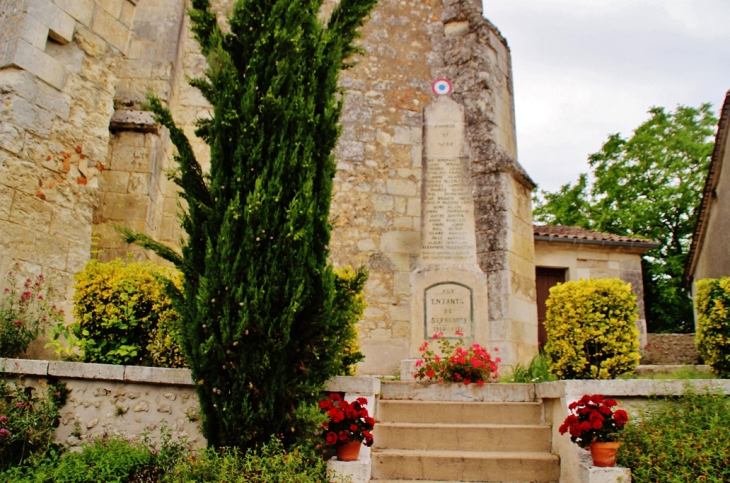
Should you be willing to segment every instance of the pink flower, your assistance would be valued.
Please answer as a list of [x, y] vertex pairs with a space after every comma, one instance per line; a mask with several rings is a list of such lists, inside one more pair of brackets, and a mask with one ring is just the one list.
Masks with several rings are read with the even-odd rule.
[[456, 330], [455, 333], [456, 336], [463, 337], [464, 335], [464, 333], [460, 330]]

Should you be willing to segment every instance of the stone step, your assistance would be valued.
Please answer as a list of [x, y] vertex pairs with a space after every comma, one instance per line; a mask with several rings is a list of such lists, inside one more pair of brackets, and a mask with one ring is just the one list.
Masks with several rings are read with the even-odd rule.
[[467, 385], [461, 384], [441, 384], [434, 382], [410, 382], [399, 381], [395, 382], [382, 382], [381, 387], [381, 400], [412, 400], [435, 401], [494, 402], [533, 402], [537, 401], [534, 384], [485, 384], [481, 386], [474, 384]]
[[546, 425], [506, 425], [484, 424], [432, 424], [410, 423], [381, 423], [375, 426], [374, 438], [378, 448], [420, 450], [434, 449], [452, 451], [467, 451], [476, 448], [483, 448], [487, 445], [492, 451], [503, 452], [549, 452], [551, 448], [551, 428]]
[[418, 480], [476, 482], [529, 482], [550, 483], [559, 481], [560, 474], [559, 457], [545, 452], [492, 452], [396, 450], [387, 449], [372, 451], [372, 480]]
[[542, 420], [542, 407], [541, 403], [527, 402], [505, 403], [438, 401], [381, 400], [378, 404], [377, 420], [383, 422], [432, 423], [463, 424], [471, 423], [482, 424], [540, 424]]

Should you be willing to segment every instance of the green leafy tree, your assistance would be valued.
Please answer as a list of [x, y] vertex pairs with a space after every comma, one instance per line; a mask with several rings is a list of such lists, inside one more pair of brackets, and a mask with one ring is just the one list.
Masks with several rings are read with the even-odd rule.
[[682, 276], [713, 145], [713, 136], [717, 120], [708, 103], [696, 108], [680, 106], [672, 113], [658, 107], [650, 109], [650, 118], [635, 130], [631, 138], [625, 139], [619, 134], [612, 134], [599, 152], [589, 156], [591, 176], [582, 173], [576, 184], [566, 184], [554, 193], [541, 192], [536, 198], [535, 219], [538, 223], [579, 226], [608, 233], [649, 238], [658, 242], [660, 247], [649, 252], [643, 259], [646, 312], [650, 332], [692, 332], [694, 327], [691, 302], [688, 291], [682, 286]]
[[330, 377], [347, 371], [340, 337], [349, 320], [335, 313], [335, 276], [327, 260], [330, 235], [329, 214], [335, 164], [332, 153], [338, 137], [342, 100], [337, 78], [357, 49], [354, 44], [359, 28], [377, 0], [341, 0], [325, 26], [317, 17], [323, 0], [237, 0], [229, 19], [230, 31], [221, 31], [208, 0], [193, 0], [189, 13], [194, 34], [209, 65], [205, 78], [191, 80], [213, 107], [212, 118], [198, 120], [196, 133], [211, 147], [210, 173], [204, 174], [186, 137], [159, 100], [151, 96], [150, 105], [160, 123], [167, 127], [177, 151], [178, 171], [173, 176], [187, 205], [181, 224], [188, 236], [181, 255], [143, 235], [124, 230], [125, 239], [151, 249], [174, 264], [185, 274], [184, 288], [176, 297], [183, 322], [182, 342], [196, 385], [203, 415], [203, 432], [210, 446], [255, 447], [280, 434], [291, 443], [308, 424], [296, 415], [307, 414], [307, 408]]

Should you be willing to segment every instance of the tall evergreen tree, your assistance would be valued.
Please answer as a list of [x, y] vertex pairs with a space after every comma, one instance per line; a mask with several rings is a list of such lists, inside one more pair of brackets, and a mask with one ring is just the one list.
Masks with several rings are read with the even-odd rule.
[[323, 0], [237, 0], [229, 19], [230, 31], [221, 31], [208, 0], [192, 0], [191, 26], [209, 65], [205, 78], [191, 80], [213, 107], [213, 117], [198, 121], [196, 134], [211, 146], [210, 174], [204, 174], [185, 135], [156, 97], [149, 100], [159, 122], [168, 127], [180, 167], [173, 178], [188, 206], [181, 223], [188, 236], [181, 255], [145, 236], [125, 230], [125, 240], [137, 242], [177, 265], [185, 275], [184, 291], [178, 297], [183, 323], [183, 344], [197, 388], [203, 415], [203, 432], [210, 446], [254, 447], [276, 433], [295, 438], [302, 422], [295, 415], [317, 395], [329, 377], [345, 371], [339, 335], [348, 322], [333, 310], [334, 275], [327, 260], [330, 235], [329, 214], [335, 164], [332, 153], [338, 137], [342, 100], [337, 77], [357, 49], [354, 44], [359, 28], [377, 0], [341, 0], [325, 26], [317, 17]]

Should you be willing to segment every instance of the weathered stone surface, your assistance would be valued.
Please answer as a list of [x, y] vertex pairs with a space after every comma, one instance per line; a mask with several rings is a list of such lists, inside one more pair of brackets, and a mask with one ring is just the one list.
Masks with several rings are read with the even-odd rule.
[[104, 364], [79, 363], [55, 361], [50, 361], [48, 364], [48, 375], [52, 376], [61, 377], [88, 379], [116, 380], [120, 381], [124, 379], [124, 366], [120, 366]]
[[141, 382], [159, 384], [190, 385], [194, 385], [189, 369], [161, 368], [156, 368], [137, 366], [126, 366], [124, 372], [124, 380], [132, 382]]
[[49, 0], [28, 0], [27, 12], [49, 28], [51, 37], [55, 40], [61, 43], [67, 43], [72, 41], [75, 27], [75, 22], [73, 18]]

